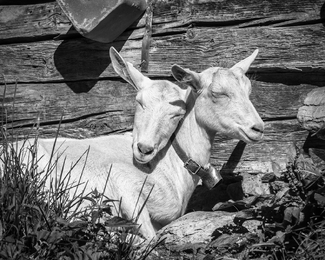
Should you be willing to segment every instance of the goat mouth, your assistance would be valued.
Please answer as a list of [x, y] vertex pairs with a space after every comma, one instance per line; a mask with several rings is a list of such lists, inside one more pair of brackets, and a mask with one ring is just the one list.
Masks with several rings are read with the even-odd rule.
[[145, 164], [149, 162], [151, 160], [144, 160], [137, 158], [139, 157], [134, 156], [134, 157], [137, 162], [141, 164]]
[[137, 151], [134, 151], [134, 152], [133, 156], [136, 161], [141, 164], [145, 164], [151, 161], [155, 156], [157, 152], [156, 149], [150, 154], [144, 154]]
[[263, 136], [263, 133], [261, 132], [256, 131], [252, 130], [249, 131], [252, 133], [248, 134], [247, 132], [240, 128], [239, 131], [240, 136], [244, 138], [240, 138], [245, 140], [242, 141], [249, 142], [257, 142], [261, 140]]

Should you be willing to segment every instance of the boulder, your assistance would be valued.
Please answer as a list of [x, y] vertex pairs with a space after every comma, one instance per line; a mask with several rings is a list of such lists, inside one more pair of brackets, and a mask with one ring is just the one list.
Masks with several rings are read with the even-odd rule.
[[249, 220], [244, 222], [243, 225], [238, 225], [233, 222], [237, 212], [214, 211], [216, 212], [197, 211], [186, 214], [158, 231], [154, 244], [160, 241], [159, 246], [155, 248], [155, 254], [151, 254], [150, 260], [163, 259], [207, 259], [207, 257], [212, 257], [229, 253], [243, 248], [252, 243], [252, 240], [258, 241], [258, 234], [257, 227], [261, 225], [261, 222], [256, 220]]
[[325, 139], [325, 87], [322, 87], [311, 90], [307, 95], [304, 101], [303, 106], [299, 108], [297, 118], [299, 122], [303, 128], [309, 131], [313, 134], [315, 134], [321, 139]]
[[243, 194], [244, 192], [245, 196], [256, 195], [265, 195], [270, 194], [269, 184], [267, 183], [263, 183], [262, 180], [261, 180], [264, 175], [265, 174], [255, 174], [243, 173], [242, 175], [243, 177], [242, 186]]
[[197, 212], [193, 212], [186, 214], [173, 222], [169, 224], [160, 230], [157, 235], [157, 239], [160, 240], [164, 239], [163, 245], [169, 249], [169, 250], [182, 251], [190, 249], [197, 250], [197, 249], [206, 247], [213, 239], [213, 235], [216, 229], [221, 228], [228, 225], [233, 225], [233, 220], [235, 216], [235, 213], [225, 212], [220, 211], [212, 212], [199, 211]]
[[241, 229], [241, 233], [255, 233], [259, 224], [260, 226], [260, 221], [252, 220], [248, 221], [241, 226], [236, 225], [233, 221], [236, 215], [236, 212], [217, 211], [212, 212], [197, 211], [199, 212], [193, 212], [186, 214], [158, 231], [156, 240], [164, 240], [163, 244], [169, 249], [178, 251], [195, 248], [203, 248], [216, 238], [221, 230], [227, 227], [227, 229], [234, 229], [238, 230]]

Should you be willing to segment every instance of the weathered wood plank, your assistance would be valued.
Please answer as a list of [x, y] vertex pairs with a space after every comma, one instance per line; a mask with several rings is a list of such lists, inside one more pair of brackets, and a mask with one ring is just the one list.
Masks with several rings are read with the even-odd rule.
[[[189, 29], [184, 35], [174, 35], [157, 38], [152, 42], [151, 61], [151, 72], [155, 73], [163, 60], [168, 60], [170, 64], [176, 63], [194, 69], [203, 69], [209, 66], [217, 64], [233, 64], [255, 48], [259, 48], [260, 52], [252, 67], [256, 72], [264, 72], [268, 71], [277, 72], [295, 71], [300, 73], [306, 71], [310, 72], [314, 69], [324, 70], [324, 64], [320, 54], [325, 48], [325, 41], [321, 42], [319, 37], [325, 37], [325, 30], [324, 25], [320, 25], [276, 28], [244, 28], [242, 29], [230, 28], [198, 28]], [[159, 52], [164, 48], [165, 52]]]
[[[61, 115], [64, 114], [59, 135], [74, 138], [83, 138], [131, 130], [133, 123], [135, 91], [129, 84], [116, 80], [104, 80], [96, 82], [79, 82], [74, 84], [83, 84], [89, 87], [88, 93], [76, 93], [64, 83], [26, 84], [18, 84], [14, 106], [14, 115], [7, 118], [8, 126], [13, 119], [16, 127], [13, 132], [21, 137], [29, 134], [32, 125], [39, 115], [41, 124], [39, 132], [42, 137], [55, 137]], [[265, 172], [270, 171], [274, 160], [283, 168], [287, 160], [287, 148], [294, 140], [301, 148], [309, 133], [301, 128], [298, 122], [295, 118], [296, 112], [302, 103], [303, 97], [315, 86], [309, 85], [288, 86], [280, 84], [260, 82], [253, 82], [253, 90], [251, 98], [258, 111], [266, 121], [265, 137], [263, 141], [255, 144], [240, 145], [235, 149], [238, 141], [230, 140], [225, 140], [221, 137], [217, 137], [213, 149], [211, 161], [220, 169], [227, 162], [227, 169], [246, 172]], [[4, 100], [9, 115], [13, 112], [12, 103], [15, 90], [14, 85], [7, 85], [6, 96]], [[0, 91], [4, 91], [2, 86]]]
[[[241, 26], [276, 24], [285, 21], [292, 23], [307, 21], [314, 21], [320, 18], [321, 9], [324, 4], [323, 0], [318, 0], [303, 2], [298, 0], [282, 1], [274, 1], [270, 0], [262, 2], [258, 0], [248, 1], [233, 0], [229, 1], [224, 0], [174, 1], [170, 1], [156, 0], [153, 8], [154, 12], [153, 19], [153, 35], [158, 34], [165, 33], [167, 29], [186, 27], [190, 25], [198, 26], [204, 24], [217, 25], [238, 24]], [[74, 36], [78, 36], [78, 34], [73, 28], [70, 22], [58, 6], [56, 2], [51, 3], [30, 5], [12, 6], [0, 6], [0, 42], [17, 41], [25, 40], [29, 38], [39, 38], [46, 37], [49, 39], [60, 34]], [[131, 39], [143, 37], [143, 29], [130, 32], [129, 31], [123, 34], [119, 39]], [[144, 17], [130, 27], [134, 28], [144, 27], [145, 21]], [[51, 2], [38, 0], [33, 2]]]
[[[41, 137], [55, 137], [61, 115], [64, 112], [59, 135], [74, 138], [84, 138], [123, 131], [131, 130], [133, 123], [135, 91], [127, 83], [117, 82], [100, 81], [87, 93], [75, 93], [63, 83], [49, 84], [19, 84], [16, 91], [15, 114], [7, 119], [9, 125], [12, 118], [15, 126], [14, 133], [20, 137], [29, 135], [32, 123], [36, 123], [36, 117], [40, 116], [41, 125], [39, 131]], [[266, 118], [266, 127], [264, 141], [254, 144], [240, 145], [236, 148], [237, 140], [225, 140], [221, 137], [217, 137], [213, 149], [211, 161], [220, 169], [225, 162], [228, 170], [248, 172], [265, 172], [270, 171], [274, 160], [283, 168], [286, 162], [288, 146], [295, 141], [301, 148], [309, 132], [301, 128], [296, 119], [290, 119], [274, 120]], [[303, 95], [313, 86], [283, 86], [275, 84], [256, 82], [253, 89], [252, 100], [261, 115], [272, 115], [272, 118], [294, 117], [299, 106], [298, 97], [291, 93], [299, 93]], [[7, 97], [4, 101], [12, 105], [14, 86], [7, 86]], [[268, 88], [268, 96], [261, 97], [265, 92]], [[12, 107], [8, 105], [8, 113], [12, 112]]]
[[18, 5], [0, 6], [0, 40], [9, 39], [17, 39], [17, 41], [22, 38], [38, 38], [46, 36], [52, 38], [62, 32], [63, 28], [67, 28], [66, 33], [71, 26], [71, 23], [61, 10], [57, 2], [33, 5]]
[[[156, 9], [161, 10], [164, 8], [166, 18], [169, 15], [167, 11], [171, 12], [174, 17], [177, 15], [181, 17], [183, 16], [182, 12], [189, 14], [194, 17], [207, 18], [217, 18], [219, 22], [225, 19], [230, 20], [246, 19], [257, 18], [282, 15], [292, 15], [303, 14], [307, 17], [319, 17], [321, 8], [325, 3], [322, 1], [310, 1], [303, 3], [298, 0], [290, 0], [284, 2], [280, 0], [270, 0], [261, 2], [257, 0], [214, 0], [200, 0], [196, 1], [178, 1], [178, 4], [173, 1], [167, 1], [157, 2], [157, 6]], [[159, 13], [157, 16], [161, 17], [163, 15]], [[168, 22], [168, 18], [163, 20]], [[299, 19], [297, 15], [295, 19]], [[159, 4], [161, 8], [158, 8]]]
[[261, 25], [276, 24], [285, 21], [291, 21], [291, 23], [316, 20], [321, 18], [320, 11], [325, 2], [321, 1], [312, 1], [304, 2], [297, 0], [286, 1], [276, 0], [261, 1], [255, 0], [251, 1], [231, 0], [204, 0], [192, 1], [158, 1], [154, 8], [154, 23], [161, 24], [160, 28], [168, 28], [193, 24], [208, 23], [212, 25], [216, 25], [239, 24], [240, 26]]
[[[33, 84], [18, 84], [16, 98], [14, 120], [16, 126], [25, 126], [36, 121], [39, 109], [41, 113], [40, 119], [43, 124], [40, 128], [40, 135], [44, 137], [51, 137], [55, 136], [61, 114], [64, 110], [64, 116], [59, 135], [76, 138], [83, 138], [105, 134], [114, 133], [131, 129], [133, 123], [135, 91], [126, 83], [106, 80], [97, 82], [88, 93], [75, 93], [63, 83]], [[245, 149], [235, 149], [237, 141], [224, 139], [217, 137], [213, 148], [212, 163], [219, 168], [224, 164], [228, 162], [227, 168], [236, 171], [254, 172], [271, 171], [271, 161], [276, 159], [277, 163], [284, 167], [287, 158], [286, 154], [287, 148], [294, 140], [301, 146], [309, 133], [300, 127], [296, 119], [284, 119], [288, 118], [295, 118], [296, 112], [301, 105], [301, 96], [305, 95], [315, 86], [309, 85], [288, 86], [279, 84], [260, 82], [253, 82], [252, 101], [261, 115], [267, 120], [264, 141], [259, 143], [246, 145]], [[26, 135], [30, 132], [29, 127], [15, 128], [15, 133], [21, 136]], [[8, 86], [6, 104], [11, 103], [14, 90], [13, 86]], [[87, 82], [91, 86], [95, 82]], [[9, 117], [8, 122], [13, 118]]]
[[315, 85], [300, 84], [302, 85], [287, 85], [276, 83], [272, 83], [257, 81], [252, 81], [252, 93], [250, 97], [253, 103], [260, 115], [264, 120], [278, 120], [282, 118], [295, 118], [298, 110], [302, 103], [304, 98], [310, 90], [315, 88]]
[[49, 3], [54, 1], [52, 0], [0, 0], [0, 5], [33, 5], [41, 3]]
[[[39, 115], [42, 125], [57, 123], [63, 114], [63, 119], [67, 122], [74, 122], [80, 119], [86, 119], [93, 122], [94, 129], [96, 124], [100, 125], [103, 123], [92, 118], [95, 116], [104, 115], [108, 118], [112, 115], [121, 117], [115, 124], [127, 123], [128, 125], [132, 124], [134, 110], [135, 90], [128, 84], [119, 80], [103, 80], [99, 81], [86, 81], [62, 83], [28, 84], [17, 84], [17, 88], [13, 85], [7, 85], [5, 97], [0, 102], [4, 104], [6, 108], [7, 119], [5, 121], [10, 122], [14, 121], [14, 126], [19, 127], [28, 126], [35, 123]], [[297, 114], [298, 109], [302, 104], [303, 97], [316, 86], [310, 85], [286, 85], [275, 83], [269, 83], [257, 81], [253, 81], [253, 90], [251, 96], [251, 100], [264, 120], [270, 120], [286, 118], [295, 118]], [[107, 124], [107, 129], [102, 129], [103, 132], [115, 129], [111, 124]], [[4, 86], [0, 86], [0, 93], [4, 93]], [[99, 131], [94, 131], [93, 135], [103, 134]], [[100, 116], [99, 121], [105, 116]]]
[[[317, 25], [276, 28], [246, 28], [242, 29], [230, 28], [226, 30], [221, 28], [199, 28], [189, 29], [186, 33], [176, 35], [153, 37], [150, 50], [149, 76], [170, 76], [170, 68], [172, 64], [176, 63], [194, 70], [200, 71], [210, 66], [219, 64], [224, 65], [232, 65], [249, 54], [258, 46], [260, 53], [250, 69], [261, 75], [271, 73], [292, 73], [296, 75], [305, 73], [304, 80], [313, 84], [322, 85], [325, 81], [325, 63], [324, 59], [325, 53], [325, 29], [322, 24]], [[107, 44], [96, 43], [85, 38], [71, 40], [59, 41], [49, 41], [4, 45], [0, 45], [0, 74], [5, 75], [8, 82], [14, 82], [16, 78], [21, 82], [57, 81], [62, 80], [67, 81], [97, 79], [104, 77], [117, 77], [112, 68], [108, 54], [109, 47], [112, 46], [121, 51], [122, 56], [127, 60], [136, 65], [140, 65], [141, 49], [141, 40], [131, 40]], [[283, 77], [284, 83], [290, 83], [288, 78]]]
[[[0, 6], [0, 43], [4, 44], [5, 43], [24, 42], [48, 39], [53, 39], [61, 36], [61, 38], [82, 37], [74, 28], [72, 24], [56, 2], [32, 5], [23, 5], [15, 6], [17, 5]], [[143, 34], [143, 29], [141, 30], [137, 30], [125, 32], [119, 39], [138, 38], [142, 38]], [[137, 21], [129, 28], [139, 28], [144, 26], [144, 21]]]
[[[5, 104], [6, 110], [1, 113], [8, 116], [5, 120], [8, 124], [8, 128], [10, 124], [16, 128], [20, 128], [18, 132], [28, 132], [30, 127], [37, 122], [37, 118], [39, 118], [42, 128], [46, 129], [47, 134], [51, 133], [52, 137], [62, 116], [62, 136], [70, 135], [71, 127], [75, 136], [85, 137], [93, 136], [126, 128], [132, 126], [133, 122], [134, 109], [135, 91], [130, 85], [120, 81], [99, 81], [97, 82], [88, 81], [84, 82], [73, 82], [68, 85], [64, 83], [30, 84], [18, 84], [16, 90], [14, 85], [7, 85], [5, 98], [1, 101]], [[87, 89], [88, 93], [75, 93], [73, 90], [76, 84], [79, 90]], [[5, 90], [3, 85], [0, 89], [1, 93]], [[79, 134], [76, 129], [79, 129]]]
[[256, 173], [259, 172], [268, 172], [272, 171], [272, 161], [275, 162], [281, 166], [281, 168], [285, 169], [285, 165], [288, 160], [288, 148], [295, 142], [301, 149], [309, 133], [306, 130], [302, 129], [296, 119], [285, 120], [266, 122], [265, 135], [262, 141], [254, 144], [246, 144], [243, 142], [239, 143], [235, 140], [224, 140], [216, 138], [212, 152], [211, 162], [219, 168], [222, 168], [223, 164], [228, 164], [223, 168], [227, 171], [239, 171]]

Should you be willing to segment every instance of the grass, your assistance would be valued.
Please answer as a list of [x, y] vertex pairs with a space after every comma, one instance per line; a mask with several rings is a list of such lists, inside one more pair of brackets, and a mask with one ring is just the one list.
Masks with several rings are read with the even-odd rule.
[[[88, 259], [133, 259], [137, 253], [134, 249], [134, 242], [138, 234], [129, 232], [136, 227], [135, 223], [121, 218], [112, 216], [110, 200], [95, 190], [89, 194], [84, 194], [86, 184], [76, 183], [69, 183], [70, 168], [65, 174], [63, 169], [57, 179], [51, 179], [51, 173], [57, 171], [55, 160], [49, 164], [46, 171], [38, 171], [36, 145], [32, 146], [26, 154], [23, 149], [16, 151], [14, 144], [4, 141], [1, 157], [0, 198], [0, 259], [73, 259], [77, 258]], [[87, 209], [81, 211], [79, 206], [85, 199], [91, 202]], [[79, 192], [74, 192], [71, 199], [68, 194], [76, 185], [82, 187]], [[2, 130], [2, 137], [7, 134]]]

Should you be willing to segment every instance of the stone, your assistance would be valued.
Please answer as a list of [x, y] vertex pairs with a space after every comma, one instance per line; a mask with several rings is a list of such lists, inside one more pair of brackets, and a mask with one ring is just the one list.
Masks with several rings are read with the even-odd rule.
[[157, 240], [165, 239], [164, 243], [165, 247], [171, 250], [181, 251], [190, 249], [197, 250], [206, 246], [213, 238], [213, 234], [216, 229], [222, 227], [226, 225], [234, 225], [233, 220], [235, 216], [235, 213], [223, 212], [222, 211], [212, 212], [199, 211], [197, 212], [193, 212], [186, 214], [178, 219], [174, 221], [158, 231], [157, 236]]
[[316, 88], [309, 92], [306, 97], [304, 101], [304, 106], [300, 107], [297, 114], [297, 118], [302, 127], [307, 130], [317, 135], [321, 139], [325, 139], [325, 127], [324, 129], [325, 123], [325, 87], [319, 87], [321, 88]]
[[196, 259], [201, 260], [218, 255], [224, 251], [231, 250], [239, 250], [258, 238], [258, 228], [261, 224], [261, 221], [253, 220], [244, 221], [243, 225], [238, 225], [234, 223], [234, 219], [236, 212], [231, 213], [222, 211], [213, 212], [200, 211], [188, 213], [159, 230], [153, 244], [160, 242], [156, 249], [157, 255], [148, 258], [151, 260], [162, 259]]
[[246, 196], [255, 195], [265, 195], [270, 194], [270, 190], [269, 185], [268, 183], [263, 183], [262, 180], [263, 174], [253, 174], [245, 173], [241, 175], [243, 176], [242, 187], [243, 191]]

